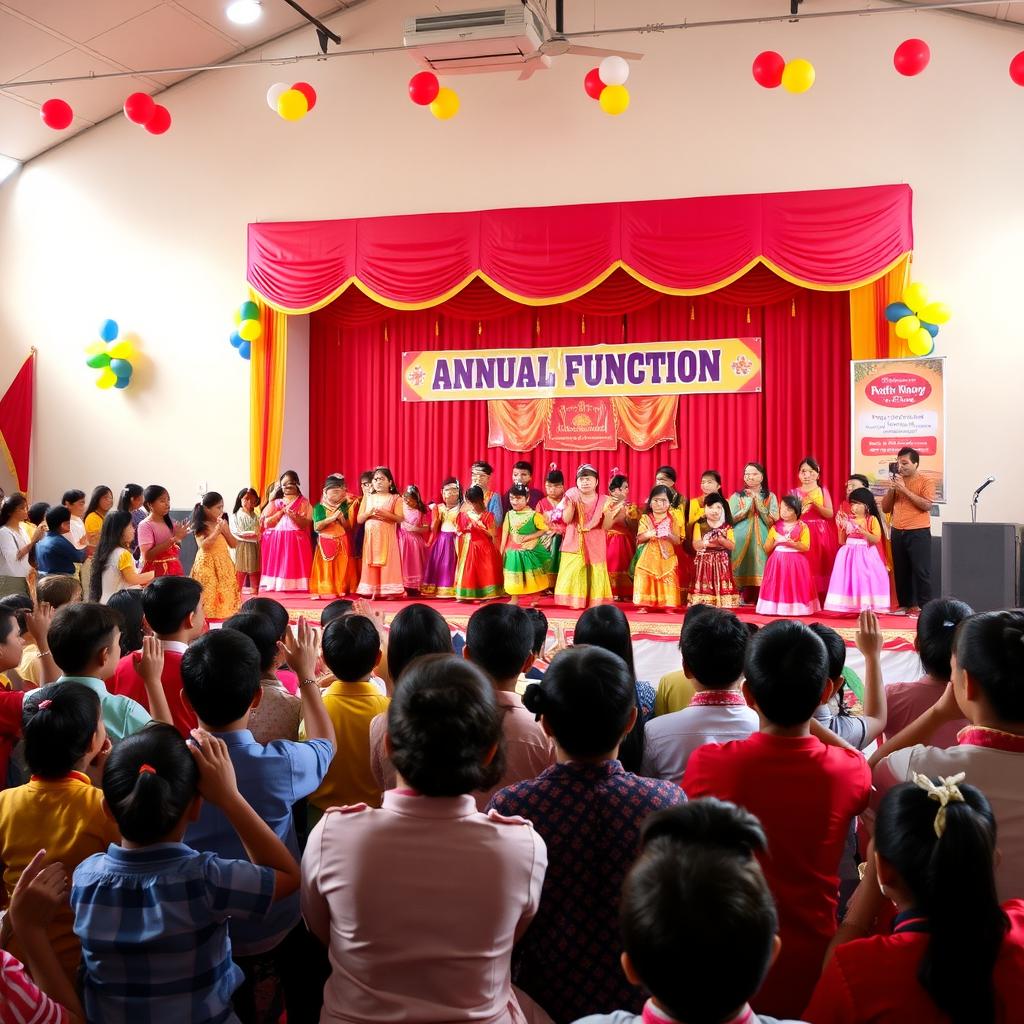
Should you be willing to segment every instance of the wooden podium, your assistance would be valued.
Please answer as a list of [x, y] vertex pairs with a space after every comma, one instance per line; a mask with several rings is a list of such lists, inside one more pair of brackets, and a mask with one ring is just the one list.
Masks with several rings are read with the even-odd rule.
[[1003, 523], [944, 522], [942, 528], [941, 595], [965, 601], [978, 612], [1020, 607], [1022, 593], [1021, 550], [1024, 539], [1024, 525]]

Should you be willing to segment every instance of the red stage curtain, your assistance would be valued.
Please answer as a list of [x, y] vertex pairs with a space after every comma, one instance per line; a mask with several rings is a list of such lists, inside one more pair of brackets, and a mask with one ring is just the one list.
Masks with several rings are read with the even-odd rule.
[[0, 438], [10, 471], [19, 489], [24, 492], [29, 489], [29, 470], [33, 416], [33, 392], [35, 357], [34, 347], [0, 401]]

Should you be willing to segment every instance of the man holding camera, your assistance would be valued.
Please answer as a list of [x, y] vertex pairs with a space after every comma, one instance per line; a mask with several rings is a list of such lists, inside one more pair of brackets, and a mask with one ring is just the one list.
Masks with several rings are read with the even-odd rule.
[[931, 545], [930, 512], [935, 496], [935, 482], [919, 472], [920, 455], [914, 448], [904, 447], [898, 452], [897, 463], [889, 465], [891, 471], [889, 490], [882, 498], [881, 510], [892, 514], [891, 531], [893, 562], [896, 590], [901, 611], [915, 616], [931, 597]]

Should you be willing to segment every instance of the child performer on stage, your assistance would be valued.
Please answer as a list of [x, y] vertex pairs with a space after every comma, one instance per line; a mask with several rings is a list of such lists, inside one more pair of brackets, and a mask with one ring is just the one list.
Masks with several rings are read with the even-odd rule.
[[731, 557], [735, 542], [729, 505], [719, 493], [712, 493], [705, 498], [705, 508], [706, 526], [694, 525], [694, 546], [696, 551], [693, 582], [689, 595], [689, 605], [708, 604], [725, 608], [736, 608], [740, 602], [732, 574]]
[[309, 501], [301, 494], [299, 476], [289, 469], [280, 478], [280, 497], [272, 499], [262, 513], [261, 566], [262, 570], [261, 589], [272, 591], [308, 591], [312, 560], [312, 554], [309, 533], [312, 511]]
[[485, 506], [485, 492], [480, 486], [475, 485], [467, 489], [464, 502], [456, 523], [460, 534], [460, 546], [454, 587], [456, 600], [477, 602], [501, 596], [503, 568], [495, 542], [497, 531], [494, 514]]
[[350, 534], [354, 526], [355, 504], [348, 494], [345, 478], [339, 474], [332, 474], [325, 479], [321, 500], [313, 509], [313, 524], [317, 537], [310, 581], [310, 595], [312, 600], [323, 598], [329, 600], [355, 592], [359, 580], [351, 550]]
[[673, 519], [676, 533], [682, 539], [676, 544], [677, 567], [677, 577], [682, 599], [685, 600], [693, 575], [693, 562], [684, 544], [688, 531], [688, 499], [676, 489], [677, 474], [673, 466], [663, 465], [657, 469], [654, 486], [664, 486], [669, 489], [670, 501], [669, 514]]
[[732, 558], [732, 567], [736, 585], [745, 590], [744, 600], [755, 604], [767, 557], [764, 545], [771, 525], [779, 518], [778, 497], [769, 490], [765, 469], [760, 463], [750, 462], [745, 466], [743, 475], [744, 489], [733, 494], [730, 500], [730, 508], [735, 538], [735, 546]]
[[693, 527], [699, 523], [702, 527], [706, 526], [705, 512], [704, 508], [706, 499], [710, 494], [721, 493], [722, 479], [719, 471], [708, 469], [702, 473], [700, 480], [700, 494], [690, 499], [688, 512], [687, 529], [688, 538], [692, 539]]
[[577, 609], [585, 609], [588, 605], [611, 602], [612, 595], [607, 562], [607, 531], [621, 508], [621, 503], [598, 492], [598, 473], [592, 465], [584, 464], [576, 472], [576, 487], [567, 490], [563, 520], [566, 530], [560, 551], [560, 563], [555, 588], [555, 603]]
[[431, 513], [423, 501], [417, 485], [408, 485], [403, 494], [403, 519], [398, 528], [399, 545], [401, 552], [403, 580], [406, 589], [410, 594], [418, 595], [422, 587], [424, 570], [427, 558], [427, 545], [431, 530]]
[[551, 463], [544, 485], [545, 495], [536, 506], [536, 510], [543, 515], [547, 524], [547, 532], [542, 542], [550, 555], [548, 591], [554, 587], [559, 567], [561, 543], [565, 533], [565, 525], [562, 519], [565, 489], [563, 472], [557, 468], [556, 463]]
[[678, 562], [676, 550], [681, 538], [676, 521], [670, 513], [671, 491], [666, 485], [656, 485], [650, 493], [647, 512], [640, 518], [637, 536], [639, 547], [634, 570], [633, 602], [643, 614], [648, 608], [672, 610], [678, 609], [682, 602], [678, 579]]
[[547, 528], [543, 515], [528, 506], [530, 489], [526, 484], [516, 483], [509, 489], [508, 496], [510, 510], [505, 516], [503, 523], [500, 548], [503, 555], [504, 589], [510, 596], [510, 603], [519, 604], [519, 595], [530, 595], [544, 592], [548, 585], [548, 569], [550, 558], [546, 548], [539, 542], [544, 535]]
[[463, 501], [461, 486], [456, 478], [450, 476], [442, 484], [442, 502], [432, 506], [433, 513], [432, 534], [421, 589], [421, 596], [428, 598], [451, 598], [455, 596], [454, 588], [457, 559], [456, 541], [458, 536], [457, 521]]
[[241, 489], [236, 497], [232, 513], [231, 528], [237, 542], [235, 550], [235, 570], [240, 592], [248, 580], [253, 593], [259, 593], [260, 579], [259, 518], [257, 510], [259, 496], [255, 489], [248, 487]]
[[629, 571], [637, 549], [637, 530], [640, 514], [636, 505], [628, 502], [629, 486], [628, 478], [615, 469], [609, 485], [609, 495], [621, 504], [617, 515], [608, 531], [607, 542], [608, 569], [612, 593], [615, 600], [624, 601], [631, 599], [633, 592], [633, 580]]
[[352, 537], [353, 545], [353, 554], [357, 575], [361, 574], [361, 564], [363, 544], [365, 532], [365, 523], [358, 520], [358, 513], [360, 506], [373, 491], [372, 483], [373, 471], [364, 471], [360, 476], [360, 496], [355, 499], [353, 507], [353, 514], [356, 519]]
[[401, 556], [397, 533], [397, 524], [403, 520], [403, 502], [397, 491], [390, 468], [380, 466], [374, 470], [371, 482], [372, 492], [361, 501], [356, 520], [365, 525], [361, 578], [357, 589], [360, 596], [394, 598], [404, 596], [404, 584], [402, 576]]
[[811, 549], [812, 542], [808, 526], [801, 521], [802, 503], [800, 498], [791, 494], [782, 498], [780, 504], [781, 519], [771, 527], [765, 546], [769, 553], [756, 608], [757, 614], [787, 616], [805, 616], [817, 613], [821, 607], [813, 581], [807, 552]]
[[852, 512], [837, 518], [842, 544], [837, 555], [824, 606], [825, 610], [857, 614], [863, 610], [886, 611], [890, 610], [889, 580], [881, 553], [883, 538], [880, 515], [873, 495], [867, 488], [853, 490], [848, 498]]
[[237, 543], [224, 516], [224, 499], [218, 492], [207, 492], [193, 508], [191, 529], [196, 539], [198, 549], [191, 571], [191, 577], [201, 583], [203, 611], [207, 619], [226, 619], [237, 613], [241, 604], [240, 589], [229, 549], [236, 547]]
[[810, 546], [808, 557], [813, 583], [819, 598], [823, 599], [827, 592], [832, 569], [838, 548], [838, 541], [834, 519], [834, 506], [828, 490], [820, 485], [820, 467], [814, 458], [808, 456], [799, 465], [800, 486], [790, 493], [802, 502], [802, 520], [809, 530]]
[[471, 464], [471, 485], [480, 487], [483, 493], [483, 502], [486, 509], [493, 515], [496, 526], [500, 527], [503, 516], [500, 494], [490, 489], [490, 481], [493, 474], [493, 467], [485, 461], [478, 461]]

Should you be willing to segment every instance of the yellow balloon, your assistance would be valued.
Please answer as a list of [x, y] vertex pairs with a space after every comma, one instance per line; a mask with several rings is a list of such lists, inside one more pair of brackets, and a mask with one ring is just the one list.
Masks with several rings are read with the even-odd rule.
[[277, 101], [277, 111], [284, 120], [294, 121], [301, 120], [308, 112], [308, 102], [306, 96], [301, 91], [294, 89], [288, 89], [280, 95]]
[[241, 323], [242, 318], [240, 309], [236, 309], [234, 315], [234, 323], [237, 325]]
[[913, 333], [907, 341], [909, 351], [913, 354], [919, 356], [925, 356], [931, 353], [934, 347], [934, 340], [929, 332], [924, 328], [920, 328]]
[[945, 324], [952, 316], [950, 309], [946, 304], [939, 302], [929, 302], [919, 310], [919, 318], [923, 321], [937, 325]]
[[808, 61], [804, 59], [794, 59], [785, 64], [782, 76], [782, 85], [788, 92], [796, 94], [806, 92], [814, 85], [816, 75], [814, 66]]
[[117, 380], [117, 376], [108, 368], [104, 368], [100, 373], [95, 382], [98, 389], [105, 390], [112, 388]]
[[430, 105], [430, 110], [434, 117], [440, 120], [446, 120], [452, 118], [458, 111], [460, 107], [460, 99], [455, 91], [446, 87], [442, 87]]
[[101, 340], [96, 342], [92, 343], [85, 348], [85, 351], [88, 356], [92, 356], [107, 352], [107, 344]]
[[929, 301], [927, 288], [922, 284], [918, 282], [914, 282], [907, 286], [902, 293], [902, 301], [916, 313], [922, 309]]
[[630, 101], [630, 95], [627, 88], [623, 85], [608, 85], [601, 91], [598, 102], [605, 113], [611, 115], [618, 115], [624, 112], [628, 108]]
[[915, 316], [905, 316], [896, 322], [895, 327], [895, 332], [898, 338], [908, 339], [918, 331], [921, 327], [919, 318]]
[[126, 339], [122, 339], [111, 346], [106, 350], [108, 355], [113, 359], [130, 360], [134, 354], [134, 348], [131, 342]]
[[242, 321], [238, 328], [237, 334], [245, 341], [252, 342], [258, 340], [262, 333], [262, 327], [260, 321], [252, 319]]

